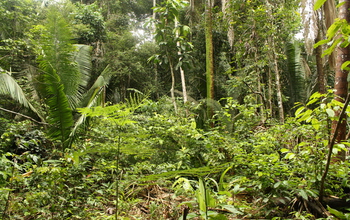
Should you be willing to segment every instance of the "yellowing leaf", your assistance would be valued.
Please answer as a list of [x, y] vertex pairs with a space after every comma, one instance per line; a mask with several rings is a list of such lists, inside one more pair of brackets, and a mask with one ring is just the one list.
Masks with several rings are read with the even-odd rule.
[[329, 117], [334, 117], [335, 116], [335, 112], [331, 109], [326, 109], [326, 111]]

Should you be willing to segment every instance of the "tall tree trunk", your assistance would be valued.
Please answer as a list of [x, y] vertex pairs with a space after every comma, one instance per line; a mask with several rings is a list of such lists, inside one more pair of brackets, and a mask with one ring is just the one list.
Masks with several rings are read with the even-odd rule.
[[[274, 39], [274, 36], [270, 36], [268, 39], [269, 43], [271, 47], [270, 55], [272, 59], [273, 64], [273, 69], [275, 73], [276, 81], [275, 80], [276, 86], [277, 98], [279, 114], [280, 122], [283, 123], [284, 123], [284, 111], [282, 94], [282, 90], [281, 83], [280, 74], [278, 66], [278, 62], [276, 54], [276, 47]], [[275, 20], [272, 13], [272, 9], [271, 7], [272, 5], [268, 2], [270, 1], [266, 1], [266, 3], [268, 7], [268, 14], [271, 20], [271, 22]]]
[[209, 105], [209, 100], [213, 100], [214, 98], [214, 65], [213, 44], [213, 39], [212, 28], [213, 30], [212, 14], [213, 0], [207, 0], [205, 18], [205, 27], [206, 49], [206, 80], [207, 90], [208, 118], [212, 118], [213, 114], [213, 110], [210, 104]]
[[276, 79], [277, 98], [278, 104], [279, 114], [280, 122], [283, 123], [284, 123], [284, 111], [283, 104], [282, 93], [281, 84], [280, 75], [278, 67], [277, 59], [275, 55], [275, 51], [272, 53], [274, 53], [273, 58], [274, 56], [274, 68]]
[[[326, 93], [325, 73], [324, 68], [324, 64], [322, 56], [323, 52], [322, 46], [318, 46], [315, 50], [316, 54], [315, 53], [316, 58], [317, 76], [318, 91], [323, 94]], [[318, 42], [323, 39], [322, 34], [323, 33], [322, 28], [322, 16], [317, 16], [318, 27], [318, 31], [317, 36], [315, 40], [315, 42]]]
[[[186, 87], [185, 74], [183, 69], [180, 65], [179, 71], [180, 70], [181, 83], [182, 85], [183, 99], [184, 103], [186, 103], [188, 99], [187, 98], [187, 91]], [[178, 25], [178, 22], [176, 18], [175, 21], [175, 29]], [[176, 43], [178, 48], [180, 48], [180, 43], [178, 40]], [[178, 31], [176, 34], [176, 38], [180, 37], [179, 36]], [[178, 55], [181, 56], [181, 51], [178, 51]], [[179, 58], [179, 62], [181, 62], [181, 58]]]
[[[158, 72], [157, 65], [156, 63], [152, 64], [154, 65], [154, 71], [155, 77], [154, 75], [154, 80], [156, 91], [155, 90], [157, 101], [159, 98], [158, 81]], [[156, 12], [153, 10], [152, 18], [153, 20], [154, 21], [156, 20]], [[156, 30], [156, 27], [154, 22], [153, 21], [152, 29], [153, 27], [153, 31], [155, 34]], [[153, 7], [156, 7], [156, 0], [153, 0]], [[155, 41], [154, 38], [153, 40]]]
[[[348, 93], [348, 83], [347, 79], [348, 75], [348, 71], [340, 69], [343, 63], [350, 60], [350, 46], [343, 48], [339, 46], [337, 48], [336, 60], [335, 75], [334, 93], [335, 95], [335, 100], [339, 101], [344, 103]], [[349, 24], [350, 20], [350, 11], [349, 13], [350, 5], [350, 0], [340, 0], [338, 4], [344, 3], [339, 8], [339, 16], [338, 14], [339, 19], [345, 19]], [[342, 123], [340, 124], [339, 131], [336, 138], [336, 142], [339, 143], [345, 139], [347, 131], [346, 120], [345, 115], [344, 118], [338, 120], [342, 120]], [[339, 155], [338, 155], [341, 160], [345, 161], [345, 150]], [[333, 121], [332, 128], [332, 134], [334, 134], [335, 128], [338, 121]], [[335, 115], [339, 116], [340, 112], [339, 110]]]
[[171, 57], [169, 53], [167, 51], [168, 62], [169, 60], [169, 66], [171, 74], [171, 80], [172, 80], [170, 92], [171, 94], [171, 99], [174, 106], [175, 113], [177, 113], [177, 106], [175, 96], [175, 92], [174, 94], [175, 88], [175, 76], [173, 63]]
[[274, 118], [273, 103], [273, 93], [272, 82], [273, 84], [272, 77], [271, 70], [272, 69], [268, 68], [268, 100], [269, 116], [270, 118]]
[[273, 37], [274, 36], [270, 36], [268, 41], [271, 46], [270, 56], [273, 63], [272, 62], [273, 67], [273, 71], [275, 74], [276, 91], [278, 106], [279, 118], [281, 123], [284, 123], [284, 111], [282, 94], [282, 90], [281, 83], [280, 74], [278, 66], [278, 61], [276, 56], [275, 43]]
[[227, 0], [221, 0], [222, 7], [222, 11], [224, 18], [227, 22], [227, 36], [229, 44], [231, 48], [232, 49], [234, 41], [234, 29], [232, 25], [231, 24], [232, 20], [228, 15], [228, 8], [230, 7], [231, 3], [231, 1]]
[[184, 103], [186, 103], [188, 101], [187, 94], [186, 83], [184, 69], [183, 71], [182, 67], [180, 67], [180, 73], [182, 86], [183, 98]]

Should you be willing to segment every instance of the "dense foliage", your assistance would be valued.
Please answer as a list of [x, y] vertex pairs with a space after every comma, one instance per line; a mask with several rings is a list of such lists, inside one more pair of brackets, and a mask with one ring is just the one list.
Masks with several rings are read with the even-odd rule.
[[[338, 133], [345, 132], [340, 126], [350, 114], [349, 99], [340, 100], [335, 91], [317, 92], [314, 72], [317, 68], [314, 54], [305, 53], [304, 40], [296, 39], [295, 35], [300, 32], [302, 18], [299, 13], [299, 1], [258, 0], [242, 1], [196, 1], [168, 0], [160, 1], [96, 0], [72, 1], [2, 0], [0, 6], [0, 123], [0, 219], [239, 219], [349, 219], [349, 161], [343, 152], [348, 152], [349, 134], [339, 142]], [[332, 42], [325, 55], [329, 55], [338, 45], [332, 40], [338, 32], [343, 34], [338, 43], [348, 48], [348, 22], [341, 20], [334, 23], [324, 40], [315, 45]], [[316, 1], [315, 9], [319, 9], [325, 1]], [[334, 82], [330, 74], [326, 80], [329, 86]], [[346, 71], [349, 61], [339, 65]], [[206, 53], [210, 48], [207, 43], [212, 43], [212, 53]], [[213, 67], [212, 72], [206, 70]]]

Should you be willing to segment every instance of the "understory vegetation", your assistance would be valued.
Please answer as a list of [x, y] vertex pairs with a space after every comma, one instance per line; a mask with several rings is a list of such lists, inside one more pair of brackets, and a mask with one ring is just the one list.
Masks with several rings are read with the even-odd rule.
[[[322, 174], [325, 169], [327, 148], [329, 139], [329, 123], [333, 116], [332, 113], [337, 106], [331, 100], [328, 104], [320, 101], [328, 97], [315, 93], [308, 104], [299, 108], [296, 117], [291, 117], [282, 125], [269, 120], [264, 124], [258, 124], [263, 114], [256, 114], [256, 107], [248, 104], [241, 105], [231, 100], [226, 100], [226, 107], [216, 113], [215, 128], [198, 129], [196, 122], [198, 115], [193, 112], [197, 109], [186, 106], [180, 107], [190, 109], [191, 116], [187, 117], [174, 114], [171, 101], [165, 98], [157, 102], [145, 98], [137, 103], [110, 105], [106, 107], [84, 108], [78, 111], [90, 118], [88, 129], [80, 131], [79, 140], [69, 149], [62, 149], [60, 144], [51, 140], [42, 132], [42, 128], [28, 121], [12, 123], [4, 120], [1, 138], [1, 211], [3, 219], [115, 219], [179, 219], [185, 215], [189, 219], [245, 219], [257, 218], [280, 219], [290, 218], [307, 219], [323, 217], [317, 202]], [[331, 163], [325, 189], [325, 195], [347, 199], [349, 187], [348, 179], [349, 167], [348, 162]], [[343, 143], [334, 148], [335, 152], [345, 147]], [[235, 109], [240, 109], [239, 117], [233, 113]], [[342, 213], [329, 208], [329, 213]]]
[[348, 74], [350, 62], [350, 0], [320, 0], [204, 0], [200, 1], [170, 0], [0, 0], [0, 220], [76, 219], [169, 220], [294, 219], [350, 219], [349, 139], [350, 95], [348, 91]]

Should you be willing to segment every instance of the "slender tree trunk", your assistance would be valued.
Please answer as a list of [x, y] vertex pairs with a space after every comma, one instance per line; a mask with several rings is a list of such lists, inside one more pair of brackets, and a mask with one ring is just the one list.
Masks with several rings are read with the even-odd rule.
[[[348, 75], [348, 71], [341, 69], [341, 65], [345, 62], [350, 60], [350, 46], [343, 48], [338, 45], [336, 58], [335, 77], [334, 91], [335, 96], [335, 100], [344, 103], [348, 93], [348, 83], [347, 79]], [[350, 20], [350, 11], [349, 13], [350, 5], [350, 0], [340, 0], [338, 4], [344, 3], [339, 8], [339, 19], [345, 19], [349, 24]], [[340, 125], [338, 135], [337, 133], [336, 142], [339, 143], [345, 139], [347, 131], [346, 120], [345, 115]], [[345, 160], [345, 150], [338, 156], [340, 160]], [[334, 134], [335, 128], [338, 121], [333, 121], [332, 128], [332, 134]], [[337, 111], [336, 114], [338, 117], [341, 111]]]
[[[271, 55], [270, 55], [272, 59], [273, 63], [273, 68], [275, 73], [276, 81], [276, 86], [277, 98], [279, 114], [280, 122], [283, 123], [284, 123], [284, 112], [283, 103], [282, 92], [280, 75], [276, 53], [276, 47], [274, 39], [274, 36], [270, 36], [268, 39], [269, 43], [271, 46], [272, 50], [270, 51]], [[266, 3], [269, 6], [268, 13], [271, 20], [272, 21], [274, 21], [274, 18], [272, 13], [272, 9], [270, 7], [271, 5], [268, 0]]]
[[[180, 65], [179, 71], [180, 70], [181, 83], [182, 85], [183, 99], [184, 103], [186, 103], [188, 99], [187, 98], [187, 93], [186, 86], [185, 75], [184, 71]], [[178, 25], [178, 22], [176, 18], [175, 21], [175, 29]], [[178, 48], [180, 48], [180, 43], [178, 40], [176, 43]], [[180, 37], [179, 36], [178, 32], [177, 34], [176, 32], [176, 38]], [[181, 51], [178, 51], [178, 55], [181, 56]], [[179, 58], [179, 63], [181, 60], [181, 58]]]
[[275, 43], [272, 36], [269, 40], [272, 48], [271, 55], [270, 55], [273, 61], [273, 68], [275, 75], [276, 91], [278, 106], [280, 122], [283, 123], [284, 123], [284, 112], [283, 103], [282, 92], [280, 75], [278, 65], [275, 48]]
[[[157, 65], [158, 64], [154, 63], [154, 80], [156, 91], [155, 90], [157, 100], [159, 99], [158, 84], [158, 72]], [[157, 20], [156, 19], [156, 14], [154, 10], [153, 11], [152, 17], [153, 21]], [[154, 22], [153, 23], [153, 26], [152, 26], [154, 34], [156, 31], [156, 27]], [[153, 7], [156, 7], [156, 0], [153, 0]]]
[[[322, 56], [323, 53], [322, 46], [318, 46], [315, 51], [316, 53], [316, 61], [317, 73], [317, 77], [318, 91], [323, 94], [326, 93], [325, 73], [324, 68], [324, 64]], [[323, 39], [322, 36], [322, 16], [320, 19], [318, 15], [317, 19], [318, 23], [318, 31], [317, 36], [315, 40], [315, 42], [317, 42]]]
[[268, 106], [270, 113], [269, 117], [272, 118], [274, 117], [273, 104], [273, 91], [272, 84], [273, 82], [272, 77], [271, 70], [269, 67], [268, 72]]
[[171, 94], [171, 99], [174, 106], [175, 113], [177, 113], [177, 106], [175, 96], [174, 89], [175, 91], [175, 76], [173, 63], [170, 56], [168, 52], [167, 53], [168, 60], [169, 62], [169, 66], [171, 74], [171, 80], [172, 80], [170, 92]]
[[213, 45], [213, 39], [212, 30], [213, 26], [212, 17], [212, 12], [213, 0], [207, 0], [205, 18], [206, 24], [205, 22], [205, 27], [206, 49], [206, 80], [207, 90], [208, 118], [212, 118], [213, 114], [213, 110], [208, 101], [214, 99], [214, 66]]
[[180, 68], [180, 73], [182, 86], [183, 98], [184, 103], [186, 103], [188, 101], [187, 94], [186, 83], [185, 78], [185, 74], [183, 69], [182, 68], [181, 66]]
[[280, 122], [283, 123], [284, 123], [284, 110], [283, 105], [282, 92], [281, 85], [280, 74], [279, 72], [277, 60], [275, 54], [274, 57], [274, 68], [276, 79], [277, 98], [278, 103], [279, 113]]

